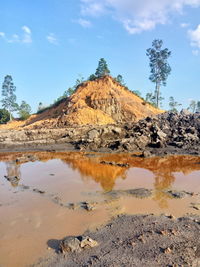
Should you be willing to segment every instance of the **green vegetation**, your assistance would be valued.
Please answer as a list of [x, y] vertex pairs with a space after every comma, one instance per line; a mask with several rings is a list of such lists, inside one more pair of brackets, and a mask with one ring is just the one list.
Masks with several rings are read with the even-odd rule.
[[[156, 38], [152, 43], [152, 47], [146, 50], [146, 54], [149, 58], [150, 74], [149, 78], [155, 85], [155, 92], [147, 92], [145, 99], [142, 96], [141, 92], [138, 90], [131, 90], [127, 87], [121, 74], [119, 74], [113, 79], [127, 90], [128, 90], [138, 96], [143, 100], [144, 100], [144, 104], [148, 103], [155, 107], [162, 106], [162, 100], [165, 99], [161, 96], [161, 92], [160, 90], [161, 86], [165, 86], [168, 77], [171, 72], [171, 68], [168, 63], [168, 58], [172, 55], [168, 48], [162, 49], [163, 41]], [[24, 101], [23, 100], [19, 106], [16, 100], [17, 98], [15, 94], [16, 90], [16, 86], [14, 85], [13, 80], [11, 75], [6, 75], [3, 82], [2, 87], [2, 99], [1, 101], [3, 109], [0, 110], [0, 123], [6, 123], [8, 120], [8, 113], [9, 115], [9, 120], [12, 120], [12, 113], [17, 112], [21, 120], [27, 119], [31, 114], [31, 108], [29, 104]], [[74, 86], [70, 87], [59, 97], [54, 101], [54, 103], [48, 106], [44, 106], [41, 102], [39, 103], [37, 113], [41, 113], [50, 108], [58, 106], [61, 102], [67, 99], [76, 91], [79, 86], [85, 82], [84, 78], [80, 74], [75, 82]], [[110, 74], [110, 70], [109, 69], [106, 61], [104, 58], [100, 58], [95, 74], [91, 74], [87, 80], [88, 81], [92, 81]], [[200, 112], [200, 101], [191, 100], [188, 109], [192, 112]], [[173, 111], [177, 111], [177, 108], [182, 105], [176, 101], [172, 95], [169, 99], [169, 110]]]
[[110, 70], [108, 68], [106, 60], [103, 58], [102, 57], [99, 61], [98, 66], [96, 70], [95, 75], [97, 78], [100, 78], [106, 75], [109, 75], [110, 74]]
[[22, 101], [20, 106], [18, 108], [18, 113], [19, 117], [21, 120], [25, 120], [29, 118], [31, 113], [31, 108], [29, 104], [28, 104], [24, 101]]
[[16, 87], [14, 85], [13, 80], [11, 75], [6, 75], [4, 79], [4, 81], [2, 87], [2, 97], [3, 97], [1, 101], [2, 103], [2, 107], [8, 111], [10, 115], [10, 122], [12, 119], [12, 112], [17, 111], [18, 107], [17, 103], [16, 102], [16, 94], [15, 96]]
[[119, 74], [115, 79], [116, 81], [117, 82], [123, 86], [125, 86], [126, 85], [122, 76], [122, 75]]
[[170, 111], [177, 112], [178, 111], [177, 108], [178, 107], [182, 105], [182, 104], [179, 103], [175, 101], [173, 96], [172, 95], [169, 99], [169, 103]]
[[170, 52], [166, 47], [165, 49], [161, 49], [163, 44], [163, 40], [157, 40], [157, 39], [152, 42], [152, 48], [147, 49], [147, 53], [146, 54], [149, 58], [150, 64], [149, 62], [150, 69], [150, 73], [151, 73], [149, 78], [154, 84], [155, 82], [155, 103], [157, 107], [159, 107], [160, 99], [160, 88], [163, 84], [164, 87], [166, 85], [166, 81], [171, 71], [171, 67], [169, 65], [167, 61], [171, 54], [171, 50]]
[[191, 100], [188, 108], [187, 109], [192, 112], [194, 113], [195, 112], [200, 112], [200, 101]]
[[6, 124], [10, 119], [10, 113], [5, 109], [0, 109], [0, 124]]

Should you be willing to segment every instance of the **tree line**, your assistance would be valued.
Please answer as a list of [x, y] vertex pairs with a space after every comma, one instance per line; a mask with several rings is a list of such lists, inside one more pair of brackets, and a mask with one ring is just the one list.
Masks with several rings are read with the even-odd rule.
[[[150, 74], [149, 79], [151, 82], [155, 84], [155, 88], [154, 93], [150, 92], [146, 94], [145, 101], [149, 103], [158, 108], [161, 106], [163, 99], [161, 92], [161, 87], [167, 85], [167, 79], [171, 72], [171, 68], [168, 62], [168, 60], [171, 55], [171, 51], [167, 48], [162, 48], [163, 44], [163, 40], [156, 39], [152, 42], [152, 46], [146, 50], [146, 54], [149, 59]], [[0, 109], [0, 124], [5, 123], [13, 118], [13, 112], [17, 112], [20, 120], [24, 120], [28, 118], [31, 113], [31, 109], [30, 105], [23, 100], [20, 105], [17, 102], [16, 91], [16, 87], [13, 82], [12, 75], [6, 75], [3, 82], [2, 87], [2, 99], [1, 101], [3, 109]], [[79, 86], [85, 81], [94, 81], [107, 75], [110, 75], [110, 71], [107, 64], [106, 60], [102, 58], [98, 61], [98, 65], [95, 73], [90, 75], [86, 80], [80, 75], [75, 82], [74, 86], [70, 87], [64, 91], [63, 95], [56, 99], [52, 105], [48, 106], [44, 106], [42, 102], [39, 103], [37, 112], [39, 113], [50, 107], [55, 105], [64, 99], [72, 95]], [[200, 101], [191, 100], [188, 109], [192, 112], [200, 112]], [[169, 99], [169, 110], [176, 111], [181, 104], [176, 101], [172, 95]], [[116, 76], [118, 77], [114, 77], [115, 81], [128, 89], [121, 74]], [[141, 92], [137, 90], [131, 92], [141, 97]]]

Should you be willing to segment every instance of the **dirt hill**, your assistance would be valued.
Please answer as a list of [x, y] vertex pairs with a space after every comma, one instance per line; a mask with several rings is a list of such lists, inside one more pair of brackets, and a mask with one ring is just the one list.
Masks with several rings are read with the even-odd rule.
[[[133, 122], [145, 117], [162, 113], [162, 111], [153, 107], [153, 106], [149, 104], [123, 86], [118, 83], [110, 76], [105, 76], [94, 81], [87, 81], [81, 84], [76, 90], [74, 94], [67, 99], [64, 99], [57, 104], [41, 113], [30, 117], [22, 126], [35, 127], [60, 127], [76, 125], [84, 125], [88, 124], [93, 125], [97, 124], [101, 125], [118, 123]], [[23, 124], [17, 124], [17, 127], [21, 127]]]

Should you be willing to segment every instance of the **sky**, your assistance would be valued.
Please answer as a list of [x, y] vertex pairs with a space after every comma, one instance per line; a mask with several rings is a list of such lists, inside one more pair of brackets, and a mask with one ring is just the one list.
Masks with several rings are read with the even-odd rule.
[[17, 100], [19, 104], [23, 100], [30, 104], [33, 112], [36, 112], [40, 101], [45, 105], [51, 104], [69, 87], [74, 85], [77, 78], [81, 75], [86, 79], [96, 70], [100, 58], [105, 58], [111, 71], [112, 76], [122, 75], [127, 86], [132, 90], [140, 90], [143, 97], [149, 92], [154, 92], [154, 85], [149, 79], [150, 72], [149, 61], [145, 50], [151, 47], [153, 39], [163, 39], [163, 48], [168, 48], [172, 53], [169, 61], [172, 71], [167, 80], [167, 86], [160, 88], [165, 99], [162, 106], [167, 110], [170, 95], [174, 97], [184, 108], [188, 107], [191, 100], [200, 100], [200, 0], [87, 0], [0, 0], [0, 80], [1, 86], [6, 75], [11, 75], [16, 88]]

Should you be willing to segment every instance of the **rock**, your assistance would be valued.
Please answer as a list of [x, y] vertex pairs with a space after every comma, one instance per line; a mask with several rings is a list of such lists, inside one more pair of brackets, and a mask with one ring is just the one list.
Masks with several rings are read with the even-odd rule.
[[76, 237], [70, 236], [72, 237], [67, 237], [63, 239], [60, 243], [60, 247], [59, 245], [60, 250], [62, 253], [69, 252], [80, 252], [81, 250], [80, 244], [81, 244], [80, 240]]
[[60, 243], [60, 250], [62, 253], [69, 252], [80, 252], [84, 249], [88, 248], [92, 248], [98, 245], [98, 242], [87, 236], [78, 236], [76, 237], [71, 236], [64, 238]]
[[124, 192], [127, 194], [133, 196], [137, 198], [146, 198], [151, 196], [152, 194], [152, 190], [143, 188], [137, 188], [135, 189], [129, 189]]
[[182, 109], [180, 113], [182, 116], [187, 116], [192, 114], [189, 110], [185, 109]]
[[174, 198], [182, 198], [186, 197], [187, 193], [183, 191], [168, 190], [167, 193], [168, 194]]
[[38, 188], [34, 188], [33, 191], [40, 194], [44, 194], [45, 192], [45, 191], [37, 189]]
[[98, 203], [92, 202], [93, 203], [85, 202], [81, 202], [80, 205], [80, 207], [88, 211], [91, 211], [96, 209], [96, 204]]

